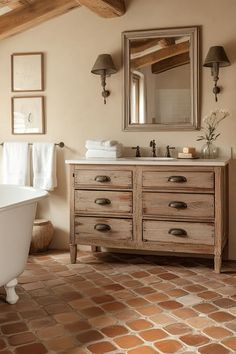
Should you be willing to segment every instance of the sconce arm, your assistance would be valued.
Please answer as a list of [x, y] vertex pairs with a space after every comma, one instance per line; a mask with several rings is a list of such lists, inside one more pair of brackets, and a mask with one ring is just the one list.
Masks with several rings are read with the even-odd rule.
[[214, 62], [212, 65], [211, 70], [211, 74], [213, 77], [214, 83], [213, 92], [215, 96], [215, 100], [216, 102], [218, 101], [217, 94], [219, 94], [220, 90], [220, 87], [217, 86], [217, 83], [219, 79], [219, 64], [218, 62]]
[[106, 89], [106, 73], [105, 69], [102, 75], [101, 73], [101, 85], [103, 89], [102, 94], [102, 95], [104, 99], [104, 104], [106, 104], [106, 99], [110, 94], [111, 93], [107, 90]]

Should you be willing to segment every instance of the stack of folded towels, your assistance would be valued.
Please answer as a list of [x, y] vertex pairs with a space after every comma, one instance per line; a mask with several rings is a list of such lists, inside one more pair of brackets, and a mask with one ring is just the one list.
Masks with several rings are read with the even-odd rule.
[[114, 140], [87, 140], [86, 143], [85, 147], [87, 148], [86, 157], [87, 158], [116, 158], [121, 157], [122, 153], [122, 144], [118, 143], [118, 141]]

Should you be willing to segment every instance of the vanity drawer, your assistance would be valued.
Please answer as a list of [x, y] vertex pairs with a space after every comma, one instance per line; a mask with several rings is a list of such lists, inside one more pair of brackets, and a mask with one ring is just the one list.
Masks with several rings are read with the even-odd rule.
[[213, 190], [214, 186], [214, 172], [186, 172], [176, 170], [178, 171], [143, 171], [143, 188], [154, 188], [175, 189], [202, 189]]
[[90, 187], [101, 188], [105, 187], [111, 189], [109, 188], [132, 189], [132, 171], [106, 170], [75, 170], [74, 180], [75, 184], [79, 187], [88, 188]]
[[132, 219], [121, 219], [107, 218], [85, 217], [75, 217], [75, 233], [76, 237], [81, 238], [85, 238], [90, 239], [94, 238], [99, 239], [126, 240], [132, 240]]
[[153, 215], [158, 216], [169, 217], [169, 216], [178, 218], [181, 217], [196, 217], [206, 219], [214, 217], [214, 195], [206, 194], [199, 194], [177, 193], [169, 193], [147, 192], [143, 192], [143, 215]]
[[79, 190], [75, 190], [75, 212], [78, 213], [104, 213], [123, 214], [127, 214], [132, 213], [132, 192], [107, 191], [95, 191]]
[[148, 220], [144, 220], [143, 223], [143, 240], [153, 242], [164, 242], [190, 244], [195, 244], [214, 245], [214, 224], [208, 223], [201, 223], [179, 222], [158, 221]]

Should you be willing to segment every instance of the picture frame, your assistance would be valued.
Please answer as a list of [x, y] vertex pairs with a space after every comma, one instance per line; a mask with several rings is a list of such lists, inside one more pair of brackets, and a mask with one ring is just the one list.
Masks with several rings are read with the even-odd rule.
[[41, 52], [29, 52], [27, 53], [13, 53], [11, 56], [11, 80], [12, 92], [23, 92], [44, 91], [44, 69], [43, 71], [44, 63], [44, 54]]
[[16, 97], [12, 97], [12, 134], [18, 135], [21, 134], [45, 134], [45, 100], [44, 96], [20, 96]]

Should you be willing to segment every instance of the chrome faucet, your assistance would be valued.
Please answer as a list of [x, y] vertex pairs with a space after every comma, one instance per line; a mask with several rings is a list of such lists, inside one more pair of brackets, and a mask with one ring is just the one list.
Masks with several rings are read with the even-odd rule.
[[150, 147], [152, 147], [152, 155], [153, 157], [157, 157], [156, 152], [156, 143], [154, 139], [150, 141]]

